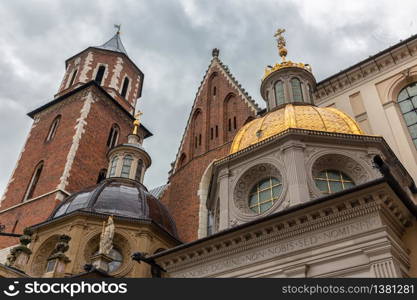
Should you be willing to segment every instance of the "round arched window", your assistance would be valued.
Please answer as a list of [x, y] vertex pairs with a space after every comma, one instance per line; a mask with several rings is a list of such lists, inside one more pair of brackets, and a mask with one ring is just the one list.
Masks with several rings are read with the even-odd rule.
[[253, 212], [258, 213], [262, 213], [271, 208], [273, 204], [277, 201], [282, 191], [282, 185], [281, 181], [274, 177], [269, 177], [262, 180], [255, 185], [250, 192], [249, 197], [249, 207]]
[[398, 103], [404, 118], [404, 120], [407, 126], [415, 146], [417, 147], [417, 82], [415, 82], [402, 89], [398, 96]]
[[314, 179], [317, 187], [325, 194], [329, 194], [341, 191], [349, 188], [355, 185], [352, 179], [348, 176], [342, 172], [337, 170], [324, 170], [317, 174], [317, 175]]

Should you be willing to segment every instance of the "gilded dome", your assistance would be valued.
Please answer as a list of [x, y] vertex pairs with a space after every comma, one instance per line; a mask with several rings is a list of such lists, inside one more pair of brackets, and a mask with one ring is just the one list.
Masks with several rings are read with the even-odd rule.
[[334, 108], [325, 108], [308, 105], [298, 105], [286, 104], [283, 108], [270, 112], [261, 118], [256, 119], [243, 126], [238, 132], [234, 139], [230, 150], [230, 154], [237, 152], [249, 146], [265, 140], [290, 128], [311, 130], [318, 131], [360, 135], [365, 134], [351, 117], [339, 110]]

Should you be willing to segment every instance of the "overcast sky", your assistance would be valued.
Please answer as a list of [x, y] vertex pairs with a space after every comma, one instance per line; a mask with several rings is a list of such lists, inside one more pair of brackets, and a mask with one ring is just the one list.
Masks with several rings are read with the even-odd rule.
[[155, 134], [143, 144], [153, 158], [153, 165], [146, 175], [145, 184], [150, 188], [166, 183], [170, 163], [174, 160], [197, 89], [211, 59], [211, 49], [217, 46], [220, 50], [220, 57], [241, 84], [260, 105], [264, 105], [258, 90], [265, 66], [278, 61], [273, 34], [278, 27], [286, 28], [287, 47], [290, 59], [311, 64], [317, 80], [323, 79], [412, 35], [417, 33], [417, 1], [352, 1], [319, 0], [293, 1], [274, 0], [268, 1], [215, 1], [168, 1], [164, 0], [132, 1], [76, 1], [32, 1], [15, 0], [0, 2], [0, 198], [8, 181], [31, 125], [31, 119], [26, 116], [27, 112], [51, 100], [57, 91], [64, 72], [64, 61], [89, 46], [101, 45], [115, 33], [113, 24], [122, 23], [122, 40], [130, 57], [145, 74], [143, 93], [137, 107], [144, 112], [143, 124]]

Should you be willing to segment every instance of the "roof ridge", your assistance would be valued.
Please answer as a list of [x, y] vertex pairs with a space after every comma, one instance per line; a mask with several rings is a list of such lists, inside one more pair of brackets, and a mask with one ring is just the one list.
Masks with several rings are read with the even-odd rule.
[[112, 38], [100, 46], [94, 47], [96, 48], [114, 51], [123, 53], [127, 55], [127, 53], [120, 38], [120, 34], [118, 33], [116, 33]]

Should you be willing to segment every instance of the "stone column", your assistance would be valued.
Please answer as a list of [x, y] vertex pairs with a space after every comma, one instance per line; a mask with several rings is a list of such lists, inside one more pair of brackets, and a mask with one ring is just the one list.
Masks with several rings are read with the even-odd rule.
[[219, 174], [218, 178], [219, 182], [219, 209], [220, 213], [219, 222], [219, 231], [226, 229], [229, 227], [229, 170], [227, 169], [222, 169]]
[[285, 167], [287, 174], [283, 174], [283, 177], [286, 177], [287, 182], [288, 186], [288, 199], [290, 199], [290, 206], [305, 202], [309, 200], [309, 192], [307, 182], [306, 170], [305, 166], [304, 151], [305, 145], [301, 143], [296, 141], [285, 143], [282, 148], [284, 156], [284, 161]]

